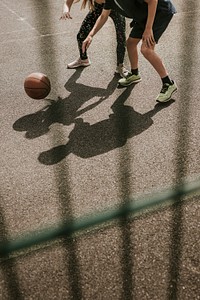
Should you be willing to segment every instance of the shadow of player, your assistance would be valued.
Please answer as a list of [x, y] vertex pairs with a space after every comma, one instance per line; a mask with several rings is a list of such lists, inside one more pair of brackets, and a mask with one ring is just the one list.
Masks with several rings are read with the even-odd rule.
[[127, 140], [141, 133], [150, 127], [153, 123], [152, 117], [161, 110], [169, 106], [174, 101], [172, 100], [164, 104], [156, 104], [154, 108], [145, 114], [141, 114], [137, 112], [130, 106], [124, 105], [132, 90], [133, 86], [130, 86], [120, 95], [111, 107], [113, 112], [108, 119], [101, 121], [91, 125], [81, 118], [75, 119], [75, 126], [69, 135], [69, 140], [66, 145], [61, 145], [44, 152], [40, 153], [38, 159], [42, 164], [51, 165], [55, 164], [59, 162], [71, 153], [72, 153], [82, 158], [87, 158], [102, 154], [123, 146], [126, 144]]
[[[106, 88], [100, 88], [88, 86], [77, 82], [80, 76], [83, 69], [80, 68], [76, 70], [66, 83], [65, 88], [70, 92], [69, 96], [63, 99], [59, 97], [57, 100], [49, 100], [50, 103], [40, 110], [36, 112], [22, 117], [16, 121], [13, 125], [13, 129], [17, 131], [26, 131], [25, 136], [26, 138], [31, 139], [41, 136], [49, 131], [49, 127], [54, 123], [61, 123], [64, 125], [69, 125], [73, 123], [75, 119], [85, 112], [95, 107], [110, 96], [113, 92], [117, 86], [117, 76], [114, 76]], [[97, 101], [89, 105], [82, 109], [80, 109], [83, 104], [87, 102], [94, 97], [100, 97]]]

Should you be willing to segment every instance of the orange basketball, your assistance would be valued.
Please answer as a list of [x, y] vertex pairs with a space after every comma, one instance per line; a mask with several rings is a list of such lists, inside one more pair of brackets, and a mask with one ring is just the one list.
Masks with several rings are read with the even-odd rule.
[[33, 99], [42, 99], [46, 97], [47, 97], [50, 92], [51, 88], [51, 84], [49, 79], [45, 74], [37, 72], [33, 73], [31, 73], [31, 74], [27, 76], [24, 82], [24, 88], [27, 95]]

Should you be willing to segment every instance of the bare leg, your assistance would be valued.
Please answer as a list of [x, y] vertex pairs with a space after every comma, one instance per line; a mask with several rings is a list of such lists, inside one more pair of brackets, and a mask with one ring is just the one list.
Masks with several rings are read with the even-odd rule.
[[145, 43], [143, 42], [142, 41], [141, 52], [144, 56], [147, 59], [157, 72], [161, 78], [163, 78], [167, 76], [167, 71], [161, 59], [155, 52], [155, 45], [150, 47], [147, 47]]
[[138, 53], [137, 46], [140, 41], [140, 39], [133, 38], [129, 37], [127, 40], [127, 49], [130, 62], [131, 66], [131, 69], [137, 69], [138, 67]]

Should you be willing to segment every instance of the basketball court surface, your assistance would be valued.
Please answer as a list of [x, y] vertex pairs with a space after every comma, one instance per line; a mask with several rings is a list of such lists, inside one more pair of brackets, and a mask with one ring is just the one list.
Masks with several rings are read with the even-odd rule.
[[[173, 0], [178, 11], [157, 46], [157, 50], [163, 59], [171, 76], [177, 83], [178, 91], [169, 103], [157, 104], [155, 99], [161, 88], [160, 79], [146, 60], [140, 55], [139, 59], [142, 82], [127, 88], [119, 88], [117, 84], [119, 77], [114, 74], [116, 66], [116, 43], [114, 27], [111, 18], [95, 37], [88, 51], [92, 64], [85, 69], [68, 70], [66, 64], [78, 58], [76, 35], [88, 9], [80, 10], [80, 3], [74, 4], [71, 11], [72, 20], [60, 21], [63, 1], [39, 0], [0, 0], [0, 34], [1, 38], [0, 57], [1, 76], [0, 83], [1, 106], [0, 115], [0, 134], [1, 138], [0, 157], [0, 213], [1, 227], [0, 236], [2, 241], [10, 240], [57, 225], [65, 220], [74, 220], [122, 206], [129, 199], [146, 197], [174, 186], [183, 180], [190, 181], [198, 179], [200, 174], [200, 123], [199, 112], [200, 90], [199, 80], [200, 76], [200, 1]], [[95, 300], [164, 300], [168, 299], [195, 300], [200, 299], [200, 277], [199, 194], [183, 197], [180, 205], [156, 209], [127, 220], [119, 220], [106, 226], [100, 226], [95, 230], [86, 231], [67, 240], [60, 239], [17, 252], [11, 253], [9, 257], [2, 257], [0, 272], [0, 299], [51, 300], [74, 299]], [[33, 100], [24, 92], [24, 80], [32, 72], [46, 73], [51, 82], [51, 91], [46, 100]], [[131, 20], [127, 20], [127, 37], [130, 30], [129, 25]], [[129, 67], [127, 53], [124, 64]]]

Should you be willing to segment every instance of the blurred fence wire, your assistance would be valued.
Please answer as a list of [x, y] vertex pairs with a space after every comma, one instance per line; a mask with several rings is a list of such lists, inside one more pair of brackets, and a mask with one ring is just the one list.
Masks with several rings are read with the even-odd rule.
[[175, 199], [200, 192], [200, 177], [199, 179], [191, 182], [187, 182], [183, 184], [177, 186], [172, 189], [168, 189], [145, 198], [139, 199], [141, 198], [133, 199], [129, 199], [125, 204], [120, 206], [119, 208], [109, 209], [95, 215], [91, 215], [86, 217], [71, 221], [65, 219], [62, 223], [50, 228], [48, 228], [38, 233], [34, 232], [30, 233], [23, 237], [15, 238], [6, 241], [1, 243], [0, 248], [0, 256], [3, 257], [10, 255], [14, 252], [18, 251], [51, 241], [61, 237], [68, 237], [76, 233], [85, 231], [89, 229], [94, 229], [98, 226], [108, 223], [117, 219], [128, 215], [133, 216], [143, 213], [151, 212], [156, 210], [165, 208], [166, 206], [180, 204]]

